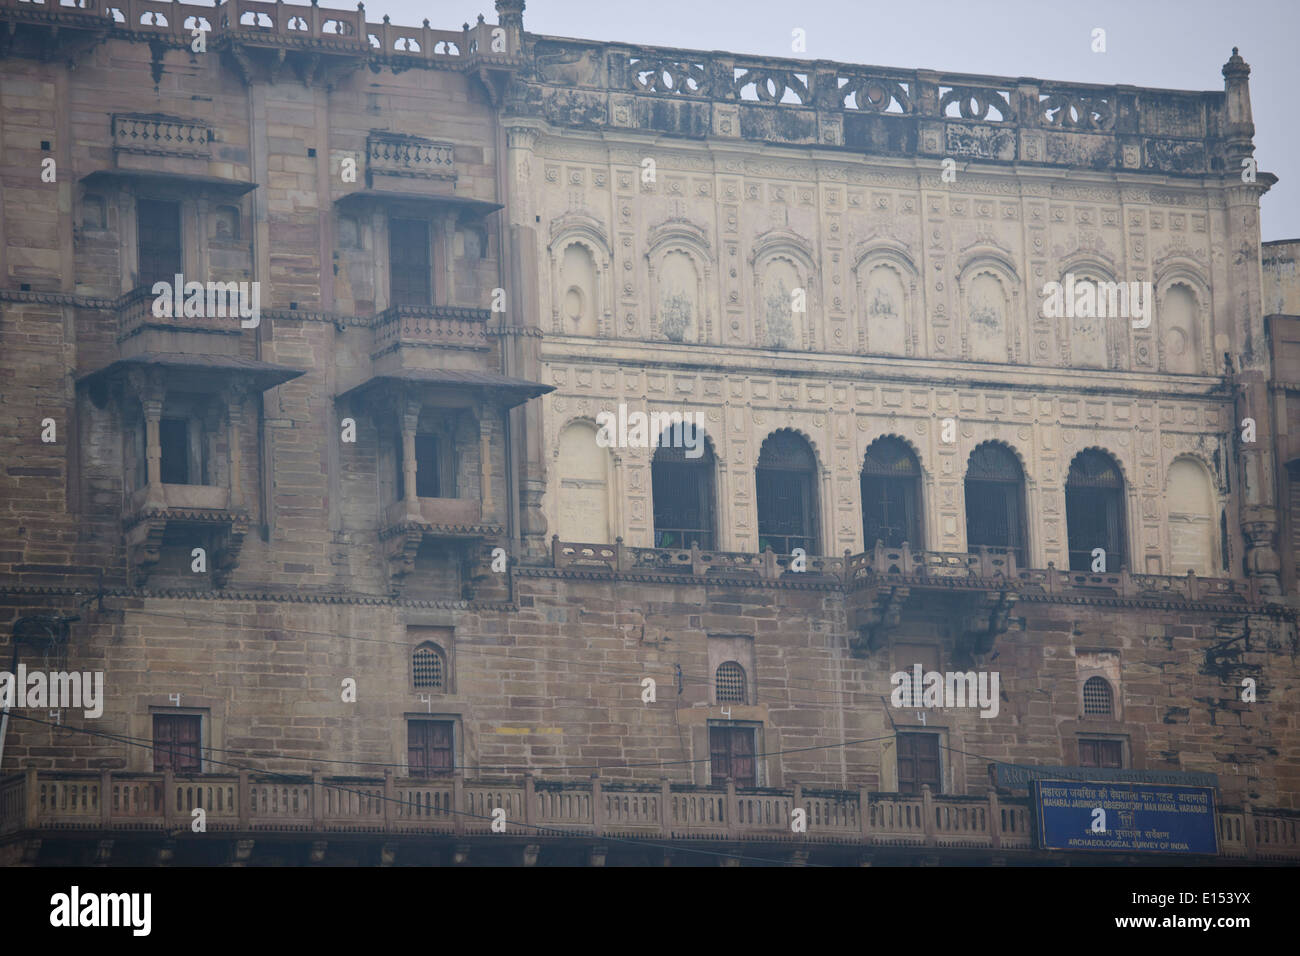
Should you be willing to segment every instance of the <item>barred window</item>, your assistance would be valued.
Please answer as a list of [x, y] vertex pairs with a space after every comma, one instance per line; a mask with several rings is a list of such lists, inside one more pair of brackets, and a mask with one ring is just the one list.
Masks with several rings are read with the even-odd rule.
[[1098, 676], [1090, 677], [1084, 684], [1083, 691], [1083, 706], [1085, 715], [1100, 716], [1111, 716], [1113, 712], [1113, 695], [1110, 685], [1105, 678]]
[[715, 673], [716, 695], [718, 704], [729, 703], [736, 703], [745, 704], [747, 700], [745, 671], [737, 661], [728, 661], [719, 665]]
[[413, 656], [414, 685], [417, 690], [432, 690], [441, 691], [445, 689], [446, 677], [445, 661], [441, 651], [435, 645], [425, 644], [415, 648]]

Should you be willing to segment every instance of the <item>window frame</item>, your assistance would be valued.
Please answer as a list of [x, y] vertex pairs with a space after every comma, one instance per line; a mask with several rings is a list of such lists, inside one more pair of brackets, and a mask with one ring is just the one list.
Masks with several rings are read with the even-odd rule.
[[[431, 779], [437, 776], [452, 774], [458, 769], [457, 752], [458, 736], [456, 719], [441, 715], [407, 715], [405, 719], [407, 734], [407, 742], [404, 760], [404, 767], [408, 776], [421, 779]], [[449, 765], [436, 770], [432, 773], [428, 773], [429, 767], [426, 763], [422, 768], [426, 773], [417, 773], [416, 766], [411, 759], [413, 747], [412, 738], [414, 729], [417, 725], [433, 727], [445, 726], [449, 739], [445, 748], [438, 748], [438, 752], [445, 752], [448, 756]], [[435, 752], [428, 749], [426, 740], [426, 752], [430, 753]]]
[[[388, 255], [387, 261], [388, 307], [429, 308], [435, 306], [436, 284], [433, 279], [437, 259], [433, 248], [436, 231], [434, 219], [390, 214], [387, 219]], [[411, 251], [423, 248], [423, 283], [411, 282], [414, 274], [408, 271], [399, 272], [399, 262], [402, 270], [412, 270], [418, 263], [405, 261]], [[398, 223], [406, 224], [419, 223], [423, 230], [424, 242], [400, 241], [403, 228], [397, 228]], [[421, 285], [419, 301], [412, 301], [408, 292], [417, 285]], [[404, 281], [398, 282], [399, 273], [404, 276]], [[400, 249], [405, 255], [393, 255]]]
[[[1129, 764], [1127, 741], [1122, 738], [1100, 735], [1079, 735], [1076, 740], [1077, 752], [1077, 763], [1080, 768], [1103, 769], [1126, 769]], [[1100, 762], [1102, 745], [1114, 746], [1118, 754], [1118, 763], [1112, 766]], [[1095, 748], [1097, 763], [1085, 763], [1085, 744]]]
[[[709, 721], [707, 727], [707, 744], [709, 753], [710, 785], [720, 785], [726, 776], [733, 781], [736, 787], [757, 788], [761, 782], [759, 725], [739, 722], [721, 721]], [[752, 777], [743, 778], [751, 782], [744, 782], [734, 773], [720, 773], [717, 757], [720, 752], [726, 755], [726, 770], [736, 770], [732, 758], [747, 756], [751, 763]], [[750, 749], [748, 754], [740, 753], [731, 745], [721, 748], [715, 745], [715, 732], [721, 740], [724, 736], [729, 742], [743, 739], [748, 740]]]

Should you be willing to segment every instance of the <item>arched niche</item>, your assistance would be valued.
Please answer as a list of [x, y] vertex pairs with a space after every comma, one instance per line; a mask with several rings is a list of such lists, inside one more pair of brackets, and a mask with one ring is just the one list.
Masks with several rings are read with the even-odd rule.
[[978, 260], [972, 262], [963, 270], [960, 284], [963, 324], [964, 356], [971, 361], [1005, 363], [1012, 361], [1014, 356], [1014, 301], [1016, 284], [1012, 273], [999, 263]]
[[612, 472], [609, 450], [597, 444], [597, 427], [588, 421], [574, 421], [560, 432], [554, 468], [557, 477], [556, 532], [563, 541], [591, 543], [610, 543], [614, 537], [610, 523], [610, 491]]
[[1216, 517], [1218, 510], [1212, 479], [1204, 464], [1196, 458], [1183, 455], [1171, 463], [1166, 480], [1166, 499], [1168, 511], [1168, 548], [1170, 573], [1185, 574], [1189, 569], [1203, 576], [1213, 576], [1223, 572], [1215, 541], [1218, 537], [1219, 523]]
[[916, 272], [910, 261], [899, 252], [868, 253], [856, 266], [857, 298], [859, 321], [858, 336], [859, 348], [864, 354], [910, 356], [917, 351], [917, 336]]

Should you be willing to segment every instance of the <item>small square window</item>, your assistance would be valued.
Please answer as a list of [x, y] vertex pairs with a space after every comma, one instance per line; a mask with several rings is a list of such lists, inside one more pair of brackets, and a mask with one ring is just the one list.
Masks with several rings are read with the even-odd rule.
[[1079, 738], [1079, 766], [1084, 767], [1107, 768], [1123, 768], [1123, 744], [1121, 740], [1092, 738]]

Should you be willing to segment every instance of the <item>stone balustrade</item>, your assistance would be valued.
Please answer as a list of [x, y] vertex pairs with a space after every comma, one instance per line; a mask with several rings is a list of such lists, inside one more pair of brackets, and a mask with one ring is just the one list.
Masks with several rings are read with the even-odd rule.
[[[854, 556], [847, 551], [842, 558], [811, 555], [806, 557], [806, 580], [831, 578], [850, 589], [886, 582], [941, 586], [1006, 587], [1024, 596], [1085, 595], [1114, 598], [1186, 601], [1249, 606], [1264, 602], [1253, 579], [1199, 577], [1191, 572], [1183, 576], [1130, 573], [1126, 568], [1112, 574], [1048, 569], [1018, 569], [1013, 553], [983, 548], [974, 553], [912, 551], [906, 544], [901, 549], [879, 547]], [[623, 545], [621, 537], [612, 544], [563, 542], [553, 535], [551, 561], [553, 568], [598, 569], [613, 572], [673, 572], [701, 577], [752, 578], [756, 580], [792, 580], [791, 557], [767, 552], [761, 554], [707, 550], [694, 545], [688, 549], [636, 548]]]
[[[730, 780], [724, 785], [610, 783], [594, 775], [585, 781], [545, 781], [527, 775], [500, 782], [471, 781], [458, 772], [433, 779], [373, 778], [272, 775], [251, 773], [180, 776], [169, 773], [29, 771], [0, 780], [0, 834], [28, 831], [167, 831], [188, 827], [194, 808], [204, 808], [208, 833], [286, 832], [467, 835], [491, 834], [493, 811], [505, 810], [507, 833], [542, 838], [579, 837], [661, 840], [796, 841], [827, 844], [1014, 851], [1036, 848], [1031, 805], [1026, 797], [937, 795], [924, 788], [920, 795], [808, 788], [738, 788]], [[1300, 859], [1300, 814], [1247, 808], [1219, 808], [1217, 822], [1221, 857], [1264, 860]], [[805, 809], [807, 833], [791, 832], [792, 809]]]

